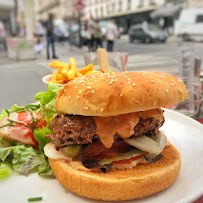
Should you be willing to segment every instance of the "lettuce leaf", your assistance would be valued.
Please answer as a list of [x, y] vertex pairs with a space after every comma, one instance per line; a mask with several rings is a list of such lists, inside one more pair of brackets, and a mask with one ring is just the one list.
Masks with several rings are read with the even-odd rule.
[[0, 147], [0, 159], [1, 161], [5, 161], [6, 158], [10, 155], [11, 151], [11, 147]]
[[44, 147], [44, 146], [51, 141], [50, 139], [46, 138], [46, 134], [47, 135], [52, 133], [52, 130], [51, 129], [47, 127], [43, 127], [42, 129], [36, 130], [34, 132], [34, 136], [38, 143], [39, 143], [39, 147], [42, 152]]
[[[38, 172], [39, 175], [53, 175], [53, 174], [50, 168], [47, 160], [45, 156], [42, 152], [39, 152], [32, 147], [24, 144], [17, 144], [16, 146], [4, 147], [0, 147], [0, 159], [3, 161], [7, 161], [6, 163], [10, 163], [13, 167], [14, 170], [25, 175], [28, 175], [29, 171], [35, 168]], [[3, 171], [7, 170], [3, 166]], [[4, 163], [6, 162], [0, 162], [0, 163]]]
[[47, 92], [43, 91], [36, 94], [35, 96], [35, 100], [38, 100], [39, 101], [41, 105], [46, 105], [50, 102], [55, 99], [56, 93], [60, 88], [60, 87], [52, 83], [48, 83], [48, 90]]
[[0, 179], [4, 178], [5, 177], [10, 176], [12, 173], [11, 165], [9, 163], [5, 162], [0, 162]]
[[9, 109], [5, 109], [1, 112], [0, 116], [0, 120], [9, 115], [13, 112], [20, 112], [28, 110], [35, 111], [40, 113], [44, 115], [47, 122], [47, 126], [42, 128], [43, 129], [38, 129], [34, 131], [34, 136], [36, 140], [37, 140], [39, 144], [39, 148], [37, 150], [31, 146], [19, 143], [17, 141], [13, 141], [7, 140], [2, 137], [0, 140], [0, 178], [12, 173], [10, 165], [14, 170], [25, 175], [28, 175], [29, 171], [33, 169], [37, 170], [39, 175], [48, 175], [52, 177], [53, 173], [49, 166], [47, 158], [43, 153], [43, 147], [51, 140], [47, 138], [46, 139], [46, 135], [53, 133], [50, 128], [50, 122], [53, 117], [56, 113], [56, 111], [54, 108], [54, 102], [56, 94], [60, 87], [52, 83], [48, 83], [48, 90], [46, 93], [45, 91], [37, 93], [35, 96], [36, 103], [29, 104], [21, 107], [17, 106], [16, 104]]

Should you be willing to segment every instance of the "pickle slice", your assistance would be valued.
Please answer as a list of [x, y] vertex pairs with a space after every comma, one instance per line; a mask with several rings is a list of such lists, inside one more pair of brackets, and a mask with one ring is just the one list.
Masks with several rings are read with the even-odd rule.
[[138, 149], [133, 149], [135, 150], [132, 150], [128, 152], [120, 154], [119, 155], [109, 159], [103, 159], [98, 162], [100, 165], [109, 164], [113, 162], [113, 161], [117, 161], [125, 159], [129, 159], [129, 158], [137, 156], [142, 154], [146, 152], [144, 152]]
[[81, 152], [83, 148], [83, 147], [82, 143], [81, 145], [74, 144], [76, 145], [71, 145], [67, 147], [64, 147], [63, 149], [65, 153], [68, 157], [74, 157], [78, 156]]

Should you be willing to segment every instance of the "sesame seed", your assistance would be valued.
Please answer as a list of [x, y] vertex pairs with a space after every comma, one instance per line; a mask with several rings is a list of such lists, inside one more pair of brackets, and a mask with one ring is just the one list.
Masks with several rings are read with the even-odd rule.
[[153, 106], [156, 106], [156, 101], [154, 101]]
[[70, 101], [71, 96], [69, 94], [68, 98]]
[[150, 81], [153, 83], [155, 83], [155, 81], [153, 80]]
[[123, 77], [127, 77], [125, 74]]
[[142, 75], [145, 75], [145, 72], [143, 72]]
[[77, 95], [77, 99], [79, 99], [79, 95]]
[[171, 86], [174, 86], [174, 83], [170, 83]]
[[133, 87], [135, 87], [135, 83], [133, 83]]
[[183, 93], [182, 89], [179, 88], [178, 90], [182, 93]]
[[158, 76], [161, 78], [165, 78], [167, 76], [163, 75]]
[[165, 93], [168, 93], [168, 89], [164, 90], [167, 92]]
[[87, 83], [87, 85], [91, 85], [91, 83]]
[[73, 87], [76, 88], [77, 88], [77, 86]]
[[103, 108], [99, 109], [101, 110], [102, 113], [104, 109]]
[[130, 84], [130, 81], [128, 81], [128, 84]]
[[159, 81], [157, 81], [161, 84], [163, 82]]
[[113, 82], [114, 81], [110, 81], [109, 84], [112, 84]]
[[123, 95], [123, 92], [121, 92], [120, 97], [124, 96]]
[[66, 92], [66, 89], [63, 91]]
[[95, 90], [92, 90], [92, 93], [95, 93]]
[[116, 82], [117, 82], [117, 79], [113, 80]]
[[80, 93], [83, 91], [79, 90], [78, 94], [82, 94]]
[[87, 86], [87, 89], [91, 89], [91, 86]]
[[85, 110], [88, 110], [88, 107], [84, 107]]
[[126, 80], [131, 81], [131, 79], [129, 78]]

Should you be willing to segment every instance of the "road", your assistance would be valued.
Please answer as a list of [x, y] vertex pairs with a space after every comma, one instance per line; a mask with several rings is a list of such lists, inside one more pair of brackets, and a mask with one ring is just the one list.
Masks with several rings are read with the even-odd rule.
[[[179, 70], [179, 58], [178, 53], [180, 44], [182, 43], [181, 40], [173, 36], [169, 38], [167, 42], [163, 44], [161, 43], [144, 44], [139, 42], [129, 43], [127, 36], [122, 36], [122, 38], [116, 41], [114, 51], [124, 52], [128, 52], [129, 56], [128, 58], [127, 71], [161, 71], [170, 73], [174, 74], [178, 74]], [[81, 49], [76, 48], [75, 51], [70, 51], [69, 48], [68, 43], [63, 44], [57, 44], [56, 49], [60, 61], [68, 62], [69, 57], [74, 56], [76, 59], [79, 68], [80, 67], [84, 66], [83, 54], [88, 51], [86, 46]], [[25, 64], [34, 65], [38, 64], [42, 66], [47, 68], [50, 61], [46, 60], [46, 56], [45, 49], [43, 51], [40, 55], [37, 55], [37, 60], [31, 61], [17, 62], [8, 60], [5, 53], [3, 53], [0, 46], [0, 65], [2, 66], [10, 64], [17, 67], [21, 64]], [[203, 49], [203, 43], [197, 42], [187, 42], [186, 45], [192, 46], [195, 51], [194, 53], [195, 57], [200, 57], [203, 61], [203, 55], [201, 54]], [[106, 41], [102, 44], [106, 47]]]

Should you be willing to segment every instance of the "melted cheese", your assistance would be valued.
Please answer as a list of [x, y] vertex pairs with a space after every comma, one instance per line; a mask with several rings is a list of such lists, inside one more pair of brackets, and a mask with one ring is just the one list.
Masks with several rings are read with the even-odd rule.
[[163, 120], [163, 110], [159, 109], [154, 109], [152, 110], [151, 110], [140, 112], [131, 113], [118, 115], [119, 116], [103, 117], [93, 117], [96, 123], [97, 127], [97, 136], [98, 134], [100, 140], [106, 148], [111, 148], [112, 145], [114, 141], [114, 136], [117, 132], [121, 138], [127, 138], [133, 135], [134, 133], [134, 128], [137, 124], [139, 121], [140, 117], [144, 119], [151, 117], [158, 120]]

